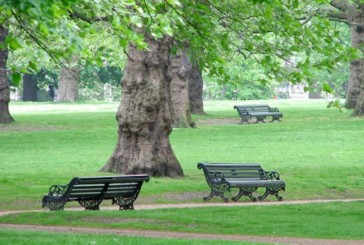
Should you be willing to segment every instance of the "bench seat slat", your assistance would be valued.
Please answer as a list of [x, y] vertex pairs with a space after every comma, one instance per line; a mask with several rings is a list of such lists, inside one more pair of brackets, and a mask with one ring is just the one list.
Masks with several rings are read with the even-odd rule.
[[228, 180], [227, 178], [227, 181], [232, 185], [230, 186], [236, 187], [245, 186], [249, 187], [253, 186], [258, 187], [264, 187], [281, 186], [285, 186], [285, 182], [280, 180], [258, 180], [246, 181], [232, 180]]

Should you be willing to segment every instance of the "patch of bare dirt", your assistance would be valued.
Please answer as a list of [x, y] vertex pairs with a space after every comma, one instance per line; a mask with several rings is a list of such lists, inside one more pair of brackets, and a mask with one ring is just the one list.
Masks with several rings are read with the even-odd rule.
[[52, 126], [44, 126], [30, 125], [26, 125], [18, 124], [14, 123], [14, 124], [0, 125], [0, 132], [26, 132], [45, 131], [54, 131], [65, 130], [65, 127], [56, 126], [58, 127]]
[[229, 119], [223, 118], [225, 119], [209, 119], [199, 120], [197, 121], [197, 125], [201, 124], [212, 125], [236, 125], [240, 123], [240, 120], [238, 119]]

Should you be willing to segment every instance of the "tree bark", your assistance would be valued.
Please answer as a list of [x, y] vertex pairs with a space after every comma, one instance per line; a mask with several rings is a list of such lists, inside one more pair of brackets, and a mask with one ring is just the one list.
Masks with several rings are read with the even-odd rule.
[[190, 108], [190, 112], [193, 114], [198, 114], [202, 115], [207, 114], [204, 112], [203, 105], [203, 85], [202, 72], [198, 66], [199, 65], [193, 65], [192, 68], [190, 75], [189, 84], [189, 94]]
[[67, 66], [63, 66], [60, 75], [59, 83], [58, 88], [57, 101], [64, 102], [73, 102], [77, 101], [78, 95], [78, 88], [80, 73], [78, 65], [78, 58], [74, 57], [73, 57]]
[[[347, 93], [345, 104], [346, 109], [353, 109], [355, 108], [360, 95], [360, 87], [363, 82], [363, 77], [364, 73], [363, 71], [364, 59], [360, 59], [350, 62], [350, 75], [348, 84]], [[364, 43], [364, 13], [358, 9], [356, 9], [351, 13], [350, 18], [352, 23], [350, 27], [351, 31], [351, 47], [358, 48], [364, 51], [363, 47]]]
[[34, 102], [37, 101], [37, 93], [38, 89], [37, 84], [37, 80], [34, 74], [24, 74], [23, 77], [23, 99], [21, 100], [26, 101], [30, 101]]
[[[329, 3], [340, 12], [329, 12], [329, 16], [336, 20], [341, 21], [346, 23], [350, 26], [351, 36], [351, 46], [359, 49], [364, 52], [364, 5], [358, 2], [345, 0], [334, 0]], [[354, 109], [352, 116], [356, 116], [363, 115], [364, 95], [364, 88], [363, 90], [364, 82], [364, 59], [359, 59], [351, 62], [350, 65], [350, 74], [347, 91], [345, 106], [348, 109]]]
[[351, 116], [363, 116], [364, 114], [364, 82], [362, 82], [360, 88], [360, 94], [357, 101], [356, 106]]
[[[9, 111], [10, 95], [10, 88], [7, 79], [6, 65], [8, 57], [8, 48], [6, 46], [1, 49], [0, 47], [0, 124], [7, 124], [13, 122], [14, 120]], [[5, 43], [5, 39], [8, 34], [8, 29], [4, 26], [0, 24], [0, 43], [3, 44]]]
[[190, 60], [187, 55], [185, 50], [180, 50], [177, 54], [172, 57], [172, 79], [170, 87], [171, 98], [172, 102], [173, 110], [173, 127], [178, 128], [186, 128], [195, 127], [195, 124], [192, 119], [190, 110], [189, 93], [189, 80], [190, 74], [192, 70], [192, 66]]
[[147, 36], [145, 38], [149, 48], [149, 51], [142, 51], [133, 46], [129, 46], [128, 57], [125, 69], [125, 75], [122, 80], [122, 99], [116, 116], [118, 123], [118, 140], [114, 151], [112, 155], [101, 171], [114, 172], [121, 174], [135, 174], [144, 173], [153, 176], [157, 176], [178, 177], [183, 176], [183, 171], [172, 149], [169, 139], [169, 135], [172, 131], [172, 113], [170, 93], [170, 84], [171, 80], [170, 61], [171, 38], [166, 36], [163, 39], [155, 40]]

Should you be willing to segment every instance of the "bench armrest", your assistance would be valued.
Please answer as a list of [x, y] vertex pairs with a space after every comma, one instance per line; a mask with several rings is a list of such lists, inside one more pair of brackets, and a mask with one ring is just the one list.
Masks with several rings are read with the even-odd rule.
[[273, 180], [280, 180], [280, 176], [278, 172], [274, 171], [264, 171], [264, 176], [265, 174], [266, 179]]
[[225, 181], [224, 174], [221, 172], [216, 172], [215, 171], [214, 176], [213, 182], [218, 183], [226, 182]]
[[68, 183], [67, 185], [52, 185], [49, 190], [48, 196], [62, 196], [66, 191], [68, 187]]
[[279, 112], [279, 109], [278, 108], [274, 108], [270, 107], [269, 110], [271, 112]]

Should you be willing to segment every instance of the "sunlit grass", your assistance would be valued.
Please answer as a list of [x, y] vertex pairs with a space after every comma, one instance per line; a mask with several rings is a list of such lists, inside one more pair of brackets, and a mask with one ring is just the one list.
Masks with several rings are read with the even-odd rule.
[[[197, 162], [258, 162], [267, 170], [277, 170], [287, 185], [287, 190], [281, 194], [285, 200], [307, 199], [358, 198], [363, 197], [362, 191], [364, 171], [363, 165], [364, 153], [361, 148], [364, 142], [364, 119], [349, 117], [350, 111], [339, 112], [338, 110], [326, 108], [326, 102], [318, 100], [308, 101], [273, 100], [263, 102], [279, 108], [283, 114], [283, 122], [241, 125], [237, 112], [232, 108], [236, 104], [246, 103], [241, 101], [223, 101], [205, 102], [206, 116], [194, 116], [198, 127], [194, 129], [175, 129], [170, 136], [173, 149], [184, 170], [185, 177], [181, 179], [153, 178], [143, 186], [138, 203], [167, 203], [200, 202], [209, 191], [201, 170], [196, 169]], [[110, 174], [98, 171], [106, 162], [113, 152], [117, 137], [117, 124], [114, 117], [119, 103], [103, 103], [99, 104], [85, 103], [74, 104], [44, 103], [11, 103], [10, 109], [17, 123], [9, 125], [0, 125], [0, 163], [1, 210], [16, 209], [31, 209], [40, 208], [41, 197], [46, 194], [51, 184], [66, 184], [73, 176], [90, 176]], [[242, 202], [250, 200], [242, 198]], [[218, 202], [222, 200], [212, 199]]]

